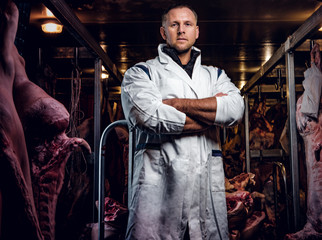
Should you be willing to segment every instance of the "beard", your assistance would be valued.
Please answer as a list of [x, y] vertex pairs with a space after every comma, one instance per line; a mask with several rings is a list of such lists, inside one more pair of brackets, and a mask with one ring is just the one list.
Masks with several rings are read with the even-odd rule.
[[183, 46], [185, 47], [178, 45], [180, 46], [176, 45], [173, 45], [175, 44], [171, 45], [167, 44], [168, 46], [169, 47], [175, 50], [176, 53], [179, 57], [179, 55], [183, 55], [191, 51], [192, 47], [192, 45], [190, 46]]
[[182, 49], [174, 47], [174, 48], [178, 55], [187, 53], [188, 52], [191, 50], [192, 46], [190, 47], [189, 47]]

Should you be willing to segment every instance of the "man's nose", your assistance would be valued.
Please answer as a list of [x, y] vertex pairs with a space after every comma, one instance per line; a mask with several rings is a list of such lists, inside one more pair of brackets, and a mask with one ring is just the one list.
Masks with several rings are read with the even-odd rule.
[[178, 27], [178, 33], [179, 35], [185, 33], [185, 29], [183, 23], [181, 26], [181, 23]]

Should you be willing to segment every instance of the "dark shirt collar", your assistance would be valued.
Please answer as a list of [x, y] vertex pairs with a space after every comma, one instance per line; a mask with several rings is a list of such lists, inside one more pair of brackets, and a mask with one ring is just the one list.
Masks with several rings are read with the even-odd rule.
[[191, 79], [194, 65], [197, 58], [200, 54], [200, 52], [193, 49], [192, 49], [191, 53], [191, 57], [187, 65], [182, 65], [182, 64], [178, 56], [178, 55], [177, 51], [173, 48], [166, 46], [165, 45], [162, 49], [162, 51], [168, 55], [180, 66], [185, 70], [190, 77]]

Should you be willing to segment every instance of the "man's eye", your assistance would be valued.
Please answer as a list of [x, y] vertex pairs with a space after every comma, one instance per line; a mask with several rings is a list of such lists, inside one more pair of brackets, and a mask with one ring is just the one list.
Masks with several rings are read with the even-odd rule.
[[178, 24], [175, 23], [171, 24], [171, 27], [176, 27], [177, 25]]

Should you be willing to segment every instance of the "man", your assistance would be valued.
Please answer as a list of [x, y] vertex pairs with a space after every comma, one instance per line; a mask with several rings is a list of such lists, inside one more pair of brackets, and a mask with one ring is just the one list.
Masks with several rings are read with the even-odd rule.
[[132, 198], [129, 204], [129, 219], [126, 239], [182, 239], [187, 238], [199, 240], [204, 239], [228, 239], [228, 232], [224, 182], [224, 176], [218, 126], [231, 126], [235, 124], [243, 117], [244, 103], [239, 91], [230, 81], [224, 71], [214, 67], [201, 66], [200, 50], [193, 46], [199, 35], [199, 29], [197, 25], [197, 15], [189, 6], [179, 5], [168, 9], [163, 15], [160, 33], [167, 44], [160, 44], [158, 48], [159, 56], [144, 63], [137, 64], [126, 72], [122, 84], [122, 103], [125, 115], [131, 127], [136, 128], [136, 148], [133, 165], [133, 171]]

